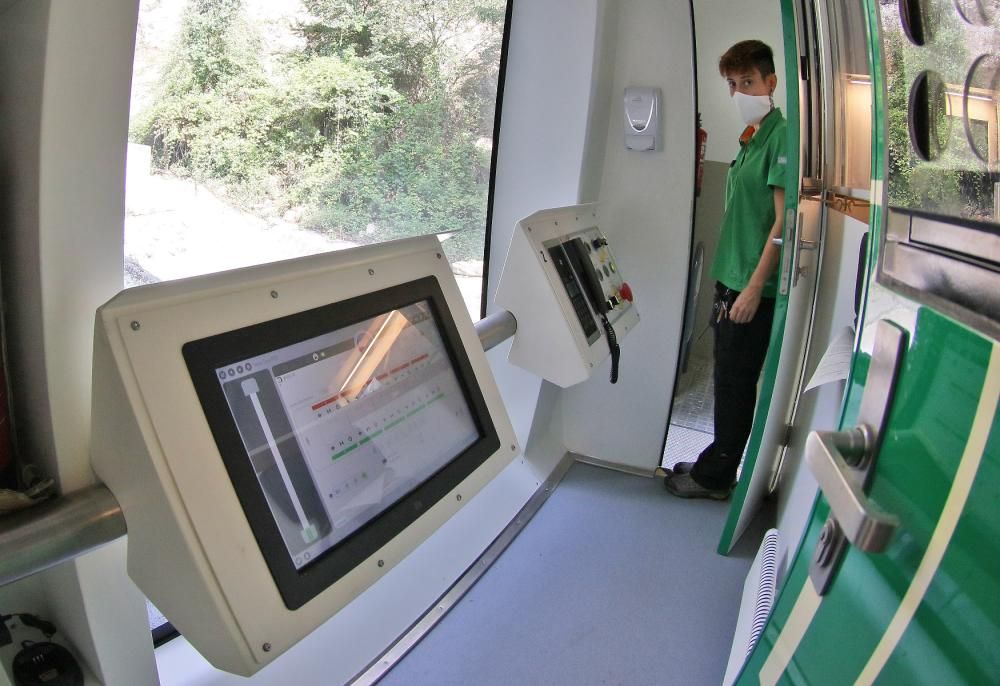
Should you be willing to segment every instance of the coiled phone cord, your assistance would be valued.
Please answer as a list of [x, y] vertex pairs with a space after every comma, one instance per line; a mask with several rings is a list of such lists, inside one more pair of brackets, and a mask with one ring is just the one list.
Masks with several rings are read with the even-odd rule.
[[611, 355], [611, 371], [610, 382], [613, 384], [617, 383], [619, 374], [620, 349], [614, 329], [606, 315], [602, 313], [601, 317]]

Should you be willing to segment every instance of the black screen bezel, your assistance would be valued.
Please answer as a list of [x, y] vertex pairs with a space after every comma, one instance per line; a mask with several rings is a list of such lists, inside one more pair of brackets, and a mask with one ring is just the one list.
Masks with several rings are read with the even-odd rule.
[[[427, 277], [183, 344], [182, 351], [192, 381], [223, 462], [250, 527], [286, 608], [297, 610], [366, 560], [452, 491], [501, 447], [499, 437], [456, 325], [436, 277]], [[215, 370], [221, 367], [344, 328], [420, 301], [429, 302], [443, 343], [479, 434], [479, 439], [401, 499], [301, 569], [296, 570], [253, 468]]]

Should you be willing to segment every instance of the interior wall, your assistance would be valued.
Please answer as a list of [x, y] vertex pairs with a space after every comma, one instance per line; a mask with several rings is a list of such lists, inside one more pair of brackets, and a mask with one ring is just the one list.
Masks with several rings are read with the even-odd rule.
[[[672, 392], [681, 331], [691, 228], [694, 166], [694, 110], [693, 55], [690, 6], [687, 0], [625, 0], [613, 4], [614, 36], [606, 41], [598, 72], [611, 74], [610, 88], [597, 84], [593, 109], [609, 112], [606, 116], [593, 116], [590, 134], [604, 149], [599, 188], [588, 186], [580, 201], [600, 200], [603, 226], [624, 279], [632, 286], [641, 322], [623, 341], [618, 384], [609, 384], [610, 362], [606, 361], [588, 381], [561, 392], [560, 399], [564, 441], [571, 450], [588, 456], [651, 473], [659, 462]], [[640, 152], [624, 149], [623, 95], [626, 85], [658, 87], [662, 94], [661, 144], [656, 151]]]
[[[132, 51], [137, 8], [136, 0], [95, 0], [85, 3], [24, 0], [9, 5], [0, 18], [0, 166], [4, 178], [2, 260], [12, 397], [21, 456], [42, 466], [65, 493], [86, 486], [95, 480], [89, 465], [89, 436], [92, 338], [95, 308], [119, 290], [122, 276], [122, 229], [124, 210], [124, 166]], [[125, 574], [124, 545], [122, 541], [52, 570], [29, 582], [42, 587], [49, 617], [103, 683], [150, 683], [153, 661], [142, 599]]]
[[[488, 289], [488, 312], [496, 311], [495, 295], [515, 225], [521, 219], [541, 209], [571, 205], [578, 202], [590, 111], [590, 94], [595, 61], [595, 38], [601, 26], [598, 13], [603, 2], [563, 0], [515, 0], [514, 4], [503, 100], [491, 230]], [[490, 352], [490, 358], [500, 391], [522, 446], [527, 443], [543, 382], [540, 378], [506, 363], [509, 342]]]
[[738, 149], [738, 136], [745, 127], [728, 92], [728, 87], [718, 71], [718, 58], [732, 45], [741, 40], [758, 39], [768, 44], [774, 52], [778, 83], [774, 97], [775, 104], [784, 110], [786, 95], [781, 16], [779, 0], [748, 0], [736, 3], [725, 0], [694, 0], [695, 29], [697, 34], [697, 66], [699, 109], [702, 115], [702, 124], [708, 133], [708, 146], [706, 159], [728, 163], [734, 158]]
[[0, 18], [0, 184], [0, 272], [4, 297], [3, 312], [7, 335], [6, 346], [12, 392], [10, 402], [22, 454], [40, 462], [48, 473], [55, 473], [54, 450], [44, 359], [37, 345], [43, 339], [41, 275], [39, 269], [39, 236], [29, 228], [39, 225], [39, 209], [41, 116], [45, 67], [46, 33], [50, 5], [48, 1], [22, 2], [8, 6]]
[[721, 162], [706, 160], [703, 171], [701, 194], [696, 201], [693, 245], [702, 245], [703, 251], [702, 272], [696, 302], [696, 311], [694, 320], [690, 358], [713, 359], [714, 334], [710, 331], [706, 330], [710, 323], [714, 296], [714, 280], [711, 275], [710, 270], [718, 247], [721, 224], [724, 212], [725, 185], [730, 165]]

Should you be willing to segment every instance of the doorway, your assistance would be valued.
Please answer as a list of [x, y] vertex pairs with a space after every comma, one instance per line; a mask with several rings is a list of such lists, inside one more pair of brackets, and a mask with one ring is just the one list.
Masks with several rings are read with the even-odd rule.
[[713, 334], [709, 326], [713, 303], [714, 281], [711, 275], [725, 203], [725, 189], [729, 168], [739, 149], [738, 137], [744, 126], [730, 97], [725, 82], [718, 72], [718, 58], [735, 42], [753, 38], [765, 41], [774, 51], [778, 85], [774, 95], [775, 105], [785, 111], [785, 72], [781, 9], [778, 0], [753, 0], [737, 5], [721, 0], [697, 0], [693, 3], [697, 74], [697, 100], [700, 120], [708, 136], [700, 190], [696, 200], [692, 233], [692, 254], [681, 352], [664, 450], [661, 459], [661, 470], [671, 468], [678, 462], [696, 460], [699, 454], [714, 438]]

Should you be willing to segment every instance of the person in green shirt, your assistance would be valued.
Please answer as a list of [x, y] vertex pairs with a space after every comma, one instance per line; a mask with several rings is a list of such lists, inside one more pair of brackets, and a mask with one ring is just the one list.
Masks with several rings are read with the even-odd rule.
[[756, 386], [767, 351], [773, 317], [780, 250], [771, 239], [781, 237], [786, 167], [786, 122], [772, 98], [777, 82], [771, 48], [759, 40], [745, 40], [734, 45], [719, 59], [719, 72], [727, 81], [731, 97], [747, 126], [740, 138], [740, 150], [730, 166], [726, 184], [726, 201], [718, 248], [710, 273], [716, 281], [712, 323], [715, 331], [714, 352], [714, 442], [704, 450], [695, 462], [680, 462], [664, 477], [667, 490], [680, 497], [723, 499], [729, 497], [751, 428], [756, 404]]

